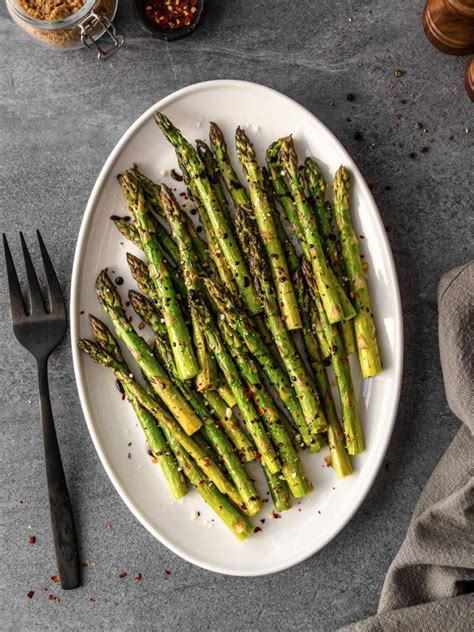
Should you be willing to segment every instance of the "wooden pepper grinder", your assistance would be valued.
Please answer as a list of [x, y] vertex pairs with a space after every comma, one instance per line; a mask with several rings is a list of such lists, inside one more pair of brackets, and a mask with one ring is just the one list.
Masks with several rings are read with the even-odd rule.
[[474, 101], [474, 57], [472, 57], [466, 69], [465, 78], [465, 84], [466, 90], [468, 94], [472, 101]]
[[[426, 36], [435, 47], [445, 53], [453, 55], [466, 55], [474, 53], [474, 0], [427, 0], [423, 14], [423, 25]], [[474, 102], [474, 66], [472, 58], [465, 73], [465, 85], [469, 96]]]
[[455, 55], [465, 55], [474, 53], [474, 0], [427, 0], [423, 15], [423, 24], [426, 35], [432, 44], [444, 53]]

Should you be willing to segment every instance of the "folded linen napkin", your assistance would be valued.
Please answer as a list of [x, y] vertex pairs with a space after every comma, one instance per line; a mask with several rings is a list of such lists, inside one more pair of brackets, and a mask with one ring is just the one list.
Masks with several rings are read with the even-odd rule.
[[451, 409], [463, 424], [431, 476], [418, 502], [405, 539], [386, 576], [378, 608], [378, 614], [366, 620], [344, 627], [341, 632], [441, 631], [474, 632], [474, 260], [442, 276], [438, 290], [440, 355], [447, 400]]

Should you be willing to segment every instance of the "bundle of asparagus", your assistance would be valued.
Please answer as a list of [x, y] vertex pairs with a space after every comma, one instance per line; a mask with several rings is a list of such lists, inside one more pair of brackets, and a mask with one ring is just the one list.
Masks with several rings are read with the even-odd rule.
[[[235, 133], [236, 150], [246, 182], [239, 179], [222, 132], [216, 122], [210, 125], [210, 146], [199, 140], [195, 148], [162, 112], [156, 113], [156, 123], [175, 150], [188, 194], [202, 227], [200, 232], [166, 185], [152, 182], [135, 166], [118, 176], [133, 222], [115, 215], [112, 219], [120, 232], [143, 252], [144, 260], [128, 252], [127, 261], [140, 292], [129, 290], [129, 303], [155, 336], [147, 342], [130, 322], [118, 291], [104, 269], [96, 282], [96, 292], [118, 338], [129, 349], [143, 375], [139, 380], [127, 365], [115, 336], [105, 323], [91, 315], [90, 319], [95, 341], [79, 340], [79, 347], [99, 364], [111, 370], [134, 411], [151, 450], [175, 499], [186, 495], [189, 482], [238, 539], [243, 540], [254, 531], [250, 520], [263, 506], [262, 498], [246, 468], [246, 462], [260, 462], [277, 512], [291, 508], [291, 499], [308, 495], [314, 488], [301, 463], [299, 449], [317, 452], [328, 443], [331, 464], [340, 479], [353, 473], [351, 456], [364, 451], [364, 438], [348, 357], [357, 350], [363, 378], [382, 371], [365, 272], [350, 212], [350, 176], [344, 166], [335, 175], [333, 203], [326, 199], [326, 183], [316, 162], [308, 157], [301, 168], [291, 136], [277, 140], [268, 148], [265, 167], [260, 165], [250, 139], [240, 127]], [[300, 246], [296, 248], [281, 219], [282, 209]], [[333, 397], [327, 367], [333, 368], [339, 403]], [[300, 344], [294, 336], [301, 330]]]

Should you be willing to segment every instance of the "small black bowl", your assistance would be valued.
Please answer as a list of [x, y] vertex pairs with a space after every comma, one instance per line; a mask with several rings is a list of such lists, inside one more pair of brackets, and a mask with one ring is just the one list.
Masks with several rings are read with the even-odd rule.
[[132, 0], [133, 8], [135, 17], [140, 26], [149, 35], [167, 41], [175, 41], [186, 37], [192, 34], [200, 23], [203, 16], [206, 0], [198, 0], [196, 7], [195, 20], [188, 26], [184, 26], [180, 28], [172, 29], [166, 29], [159, 26], [150, 21], [146, 15], [145, 6], [146, 0]]

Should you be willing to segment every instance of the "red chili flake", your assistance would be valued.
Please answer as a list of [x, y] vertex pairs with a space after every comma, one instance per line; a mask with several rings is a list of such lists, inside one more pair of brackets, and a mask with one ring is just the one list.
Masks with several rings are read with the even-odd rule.
[[254, 533], [257, 533], [262, 531], [262, 528], [257, 526], [254, 529]]
[[49, 601], [51, 601], [55, 603], [60, 603], [60, 598], [54, 595], [50, 594], [48, 597]]
[[164, 572], [166, 576], [170, 576], [171, 574], [171, 570], [167, 569], [166, 568]]
[[281, 515], [274, 511], [272, 513], [274, 519], [280, 519], [281, 517]]
[[60, 581], [60, 579], [58, 575], [54, 575], [50, 577], [51, 581], [53, 581], [55, 583], [59, 583]]
[[128, 452], [128, 459], [131, 459], [131, 454], [132, 453]]
[[30, 599], [32, 599], [35, 593], [35, 591], [30, 591], [25, 595]]
[[28, 536], [28, 543], [31, 544], [35, 544], [36, 542], [36, 536], [32, 535]]
[[138, 325], [138, 329], [140, 330], [144, 329], [145, 325], [145, 323], [144, 322], [140, 322]]
[[134, 575], [134, 579], [137, 581], [141, 581], [142, 579], [142, 575], [141, 573], [137, 573]]
[[120, 571], [118, 575], [120, 579], [122, 579], [126, 577], [127, 577], [127, 571], [126, 573], [123, 569], [122, 571]]
[[110, 522], [109, 521], [106, 525], [107, 530], [108, 529], [111, 529], [112, 527], [112, 523]]
[[365, 261], [362, 265], [363, 270], [366, 271], [369, 269], [369, 264], [366, 262]]
[[248, 390], [245, 394], [248, 399], [252, 399], [253, 395], [252, 391]]
[[174, 29], [190, 25], [195, 19], [197, 11], [197, 0], [161, 0], [148, 0], [145, 4], [145, 11], [149, 20], [159, 26], [165, 29]]

